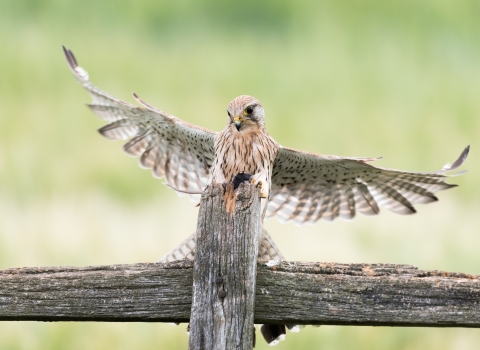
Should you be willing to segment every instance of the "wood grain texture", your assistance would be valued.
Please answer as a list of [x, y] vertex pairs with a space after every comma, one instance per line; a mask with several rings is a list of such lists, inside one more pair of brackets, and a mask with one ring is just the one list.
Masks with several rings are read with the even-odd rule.
[[[365, 325], [385, 326], [472, 327], [480, 328], [480, 276], [461, 273], [452, 273], [437, 271], [423, 271], [409, 265], [375, 264], [341, 264], [327, 263], [281, 262], [273, 267], [258, 261], [254, 322], [288, 322], [300, 324]], [[193, 262], [187, 260], [165, 264], [157, 263], [87, 267], [43, 267], [11, 269], [0, 271], [0, 320], [141, 322], [189, 322], [192, 300]]]
[[0, 271], [0, 320], [76, 321], [95, 321], [122, 322], [137, 321], [172, 322], [188, 320], [190, 314], [192, 286], [192, 264], [188, 260], [164, 264], [142, 264], [87, 267], [42, 267], [11, 269]]
[[[210, 185], [202, 196], [196, 234], [196, 249], [193, 274], [193, 300], [190, 327], [189, 350], [202, 349], [253, 349], [254, 306], [259, 235], [261, 231], [260, 204], [260, 190], [249, 183], [244, 183], [239, 186], [236, 201], [233, 192], [233, 185], [228, 187], [225, 195], [222, 185]], [[229, 213], [229, 208], [234, 209], [233, 213]]]
[[255, 316], [255, 323], [281, 323], [349, 325], [450, 327], [480, 327], [480, 276], [458, 273], [450, 273], [438, 271], [423, 271], [409, 265], [377, 264], [344, 264], [322, 263], [282, 262], [269, 268], [263, 265], [259, 266], [257, 278], [257, 290]]

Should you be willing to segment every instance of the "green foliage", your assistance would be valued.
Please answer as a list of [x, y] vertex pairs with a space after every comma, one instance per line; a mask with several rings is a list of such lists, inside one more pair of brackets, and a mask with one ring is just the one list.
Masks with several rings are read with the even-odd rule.
[[[196, 211], [188, 201], [177, 197], [121, 153], [121, 143], [109, 143], [95, 132], [102, 124], [82, 104], [90, 100], [73, 79], [64, 62], [61, 45], [71, 48], [96, 85], [129, 102], [132, 89], [152, 104], [187, 121], [216, 130], [224, 128], [226, 104], [237, 95], [250, 94], [260, 99], [266, 110], [268, 130], [282, 145], [320, 153], [359, 156], [386, 156], [378, 165], [409, 170], [429, 171], [438, 169], [447, 161], [453, 161], [465, 145], [472, 144], [472, 153], [465, 166], [471, 172], [452, 181], [461, 187], [441, 194], [441, 202], [421, 209], [418, 216], [405, 218], [383, 213], [379, 218], [301, 228], [266, 223], [289, 259], [302, 260], [416, 263], [422, 268], [455, 269], [478, 274], [478, 215], [480, 188], [474, 185], [480, 166], [478, 155], [480, 128], [480, 46], [480, 2], [435, 0], [419, 1], [233, 1], [102, 1], [6, 0], [0, 12], [2, 48], [0, 62], [0, 268], [31, 265], [122, 263], [155, 260], [195, 228]], [[11, 349], [99, 349], [186, 348], [186, 336], [180, 327], [171, 328], [167, 325], [145, 325], [0, 323], [0, 348]], [[333, 327], [310, 328], [291, 336], [277, 349], [378, 349], [473, 348], [480, 338], [471, 330], [418, 330]]]

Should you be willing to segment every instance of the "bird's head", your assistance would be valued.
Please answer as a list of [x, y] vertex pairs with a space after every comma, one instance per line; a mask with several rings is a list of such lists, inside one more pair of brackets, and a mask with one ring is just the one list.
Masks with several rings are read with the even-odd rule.
[[239, 132], [252, 128], [264, 127], [264, 110], [262, 106], [258, 100], [253, 97], [247, 95], [243, 95], [236, 98], [230, 102], [228, 106], [227, 111], [229, 118], [229, 125], [233, 126]]

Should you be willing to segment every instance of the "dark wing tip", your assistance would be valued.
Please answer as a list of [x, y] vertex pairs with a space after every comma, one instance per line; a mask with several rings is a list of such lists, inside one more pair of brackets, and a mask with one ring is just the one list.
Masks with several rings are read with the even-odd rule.
[[97, 130], [101, 135], [109, 139], [116, 139], [111, 137], [107, 133], [118, 126], [113, 123], [111, 123], [104, 126]]
[[64, 46], [62, 45], [65, 57], [70, 68], [73, 70], [78, 66], [75, 56], [74, 56], [72, 51], [68, 49]]
[[445, 189], [447, 189], [454, 188], [460, 186], [457, 184], [445, 184], [449, 186], [445, 187]]
[[469, 144], [462, 152], [458, 158], [449, 166], [444, 167], [446, 171], [450, 171], [455, 169], [459, 167], [463, 164], [469, 154], [470, 146]]
[[469, 153], [470, 149], [470, 145], [468, 145], [462, 152], [458, 159], [452, 164], [452, 168], [456, 168], [460, 166], [466, 159]]
[[72, 51], [68, 49], [64, 46], [62, 46], [65, 57], [68, 65], [70, 69], [77, 79], [77, 80], [83, 84], [87, 82], [88, 82], [89, 78], [88, 74], [84, 69], [79, 66], [78, 65], [77, 61]]

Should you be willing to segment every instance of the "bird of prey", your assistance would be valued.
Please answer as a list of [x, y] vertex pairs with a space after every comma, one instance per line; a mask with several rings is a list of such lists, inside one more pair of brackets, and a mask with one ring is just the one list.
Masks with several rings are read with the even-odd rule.
[[[409, 172], [377, 167], [369, 163], [379, 158], [358, 158], [323, 155], [282, 147], [268, 133], [265, 126], [265, 112], [259, 101], [254, 97], [243, 95], [232, 100], [227, 107], [227, 126], [219, 133], [186, 122], [146, 103], [133, 94], [141, 107], [120, 100], [104, 92], [89, 82], [88, 73], [79, 66], [72, 52], [63, 48], [69, 66], [78, 81], [90, 94], [93, 102], [88, 105], [95, 114], [110, 123], [98, 130], [102, 135], [111, 140], [128, 140], [123, 149], [132, 156], [140, 156], [140, 166], [152, 170], [154, 177], [165, 179], [166, 184], [195, 198], [211, 183], [227, 183], [232, 181], [237, 174], [244, 172], [252, 175], [262, 188], [265, 197], [262, 201], [263, 217], [276, 217], [282, 222], [292, 221], [297, 224], [314, 223], [319, 220], [333, 221], [337, 218], [351, 220], [358, 213], [366, 215], [377, 215], [382, 207], [399, 214], [415, 214], [415, 204], [437, 201], [436, 192], [456, 186], [445, 182], [446, 173], [459, 167], [468, 155], [469, 147], [465, 148], [458, 159], [452, 165], [448, 164], [438, 171], [425, 173]], [[196, 237], [190, 236], [171, 252], [163, 257], [160, 261], [170, 261], [185, 258], [193, 259]], [[259, 248], [259, 258], [266, 260], [285, 259], [267, 232], [263, 230]], [[275, 343], [283, 337], [286, 328], [272, 325], [261, 328], [268, 343]]]

